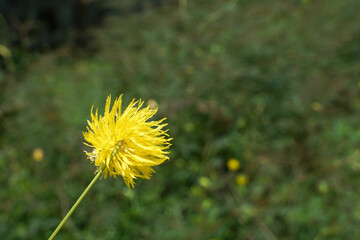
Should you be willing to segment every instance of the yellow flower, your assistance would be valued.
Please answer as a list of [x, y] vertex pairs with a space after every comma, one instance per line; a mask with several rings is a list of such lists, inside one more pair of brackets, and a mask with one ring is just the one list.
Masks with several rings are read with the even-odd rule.
[[1, 56], [6, 59], [6, 58], [10, 58], [11, 56], [12, 55], [10, 50], [4, 45], [0, 44], [0, 56]]
[[238, 174], [236, 177], [236, 184], [240, 186], [244, 186], [247, 185], [247, 184], [249, 180], [247, 175], [243, 174]]
[[323, 106], [319, 103], [317, 102], [315, 102], [311, 104], [311, 108], [315, 111], [317, 112], [321, 112], [323, 110]]
[[151, 107], [149, 108], [154, 110], [158, 108], [158, 104], [156, 100], [152, 99], [149, 99], [147, 102], [147, 106]]
[[33, 152], [32, 156], [34, 161], [39, 162], [41, 162], [42, 161], [44, 157], [44, 153], [42, 149], [40, 148], [35, 148], [33, 151]]
[[238, 170], [240, 167], [240, 162], [235, 158], [230, 158], [227, 162], [227, 166], [229, 170], [234, 171]]
[[151, 166], [159, 165], [170, 158], [166, 155], [170, 152], [164, 151], [171, 146], [169, 135], [162, 129], [168, 125], [162, 122], [167, 118], [156, 121], [147, 121], [157, 112], [157, 108], [153, 110], [148, 107], [140, 109], [144, 102], [140, 100], [136, 102], [134, 98], [124, 112], [121, 111], [122, 103], [122, 94], [114, 103], [110, 111], [111, 96], [107, 97], [104, 116], [98, 115], [97, 109], [94, 116], [91, 108], [91, 122], [88, 121], [87, 132], [83, 133], [85, 140], [89, 143], [84, 143], [93, 148], [93, 152], [87, 153], [88, 157], [99, 169], [103, 169], [104, 179], [108, 176], [114, 177], [121, 175], [128, 188], [134, 187], [134, 179], [138, 177], [142, 178], [149, 179], [154, 171]]

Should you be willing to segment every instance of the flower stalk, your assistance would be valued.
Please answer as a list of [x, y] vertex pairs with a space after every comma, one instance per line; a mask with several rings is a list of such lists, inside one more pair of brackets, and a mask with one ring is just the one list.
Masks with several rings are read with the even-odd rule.
[[66, 222], [74, 211], [94, 184], [99, 178], [101, 175], [105, 166], [104, 167], [98, 170], [98, 172], [90, 183], [86, 188], [72, 207], [66, 215], [62, 220], [55, 230], [49, 238], [49, 240], [50, 240], [54, 239], [57, 234], [61, 229]]
[[152, 167], [160, 164], [169, 159], [167, 150], [171, 144], [169, 143], [172, 139], [164, 128], [168, 124], [164, 123], [166, 118], [156, 121], [147, 121], [158, 111], [149, 107], [141, 108], [144, 103], [142, 100], [137, 101], [133, 100], [124, 111], [121, 110], [122, 104], [122, 95], [119, 96], [111, 108], [111, 97], [107, 97], [104, 116], [100, 115], [96, 109], [95, 115], [91, 109], [91, 121], [88, 121], [87, 132], [83, 133], [84, 137], [87, 142], [86, 145], [92, 148], [92, 152], [86, 152], [89, 160], [97, 167], [98, 171], [96, 175], [57, 227], [48, 240], [54, 239], [57, 234], [66, 222], [96, 181], [102, 176], [106, 179], [107, 175], [112, 177], [121, 176], [129, 189], [134, 186], [134, 179], [139, 178], [149, 179], [154, 171]]

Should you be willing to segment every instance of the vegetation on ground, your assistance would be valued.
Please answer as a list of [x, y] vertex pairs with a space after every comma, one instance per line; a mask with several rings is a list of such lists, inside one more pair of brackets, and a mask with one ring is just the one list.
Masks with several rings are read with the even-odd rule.
[[360, 239], [360, 153], [359, 149], [360, 135], [360, 2], [355, 0], [288, 0], [222, 1], [218, 0], [180, 1], [144, 6], [141, 11], [130, 13], [130, 3], [108, 2], [109, 6], [124, 15], [109, 14], [100, 25], [91, 27], [86, 33], [91, 38], [85, 48], [74, 47], [70, 40], [56, 49], [44, 51], [32, 51], [13, 45], [8, 34], [0, 24], [0, 166], [0, 239], [42, 239], [48, 237], [92, 178], [95, 167], [86, 159], [83, 135], [92, 104], [101, 112], [106, 96], [124, 93], [123, 100], [126, 106], [133, 98], [142, 98], [147, 104], [159, 107], [158, 119], [167, 117], [172, 141], [170, 160], [155, 168], [156, 173], [150, 181], [137, 178], [134, 190], [128, 190], [122, 180], [108, 178], [97, 182], [60, 233], [56, 239], [217, 239], [221, 240], [244, 239]]

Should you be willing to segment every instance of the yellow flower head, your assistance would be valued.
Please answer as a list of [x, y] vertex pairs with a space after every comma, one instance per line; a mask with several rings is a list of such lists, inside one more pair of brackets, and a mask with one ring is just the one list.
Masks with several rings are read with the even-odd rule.
[[247, 185], [247, 184], [249, 180], [247, 175], [243, 174], [238, 174], [236, 177], [236, 184], [240, 186], [244, 186]]
[[33, 160], [37, 162], [41, 162], [42, 161], [44, 157], [44, 153], [42, 149], [40, 148], [35, 148], [33, 151]]
[[315, 111], [317, 112], [321, 112], [323, 109], [323, 105], [317, 102], [315, 102], [311, 104], [311, 108]]
[[230, 158], [229, 160], [228, 158], [227, 165], [228, 169], [232, 171], [235, 171], [239, 169], [240, 167], [240, 161], [239, 163], [238, 159], [234, 158]]
[[153, 110], [148, 107], [140, 109], [144, 102], [140, 100], [136, 102], [134, 98], [124, 112], [121, 111], [122, 103], [122, 94], [114, 103], [110, 111], [111, 96], [107, 97], [104, 116], [98, 115], [97, 109], [94, 116], [91, 108], [91, 122], [88, 121], [87, 132], [83, 133], [85, 140], [89, 143], [84, 143], [93, 148], [93, 152], [87, 153], [88, 157], [99, 169], [103, 169], [104, 179], [109, 175], [113, 177], [121, 175], [128, 188], [134, 187], [134, 179], [138, 177], [142, 178], [149, 179], [154, 171], [151, 166], [158, 165], [169, 159], [167, 149], [171, 146], [169, 136], [163, 128], [168, 125], [162, 122], [167, 118], [156, 121], [147, 121], [157, 112], [157, 108]]

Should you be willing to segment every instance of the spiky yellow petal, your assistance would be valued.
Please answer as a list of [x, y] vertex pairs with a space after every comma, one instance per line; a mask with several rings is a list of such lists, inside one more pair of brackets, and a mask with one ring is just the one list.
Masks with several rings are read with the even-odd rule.
[[104, 179], [108, 176], [114, 177], [121, 175], [129, 188], [134, 186], [134, 179], [138, 177], [142, 178], [149, 179], [154, 171], [152, 167], [160, 164], [169, 159], [167, 150], [170, 146], [170, 139], [167, 130], [162, 130], [167, 124], [163, 123], [167, 118], [156, 121], [147, 121], [158, 111], [149, 107], [141, 108], [144, 102], [140, 100], [136, 102], [134, 98], [122, 113], [121, 111], [122, 103], [122, 95], [115, 100], [111, 110], [111, 95], [106, 100], [104, 116], [98, 115], [98, 109], [93, 114], [93, 107], [91, 110], [91, 121], [87, 121], [88, 124], [87, 131], [83, 133], [84, 137], [87, 142], [85, 144], [93, 148], [93, 152], [87, 153], [89, 159], [100, 169], [104, 168]]

